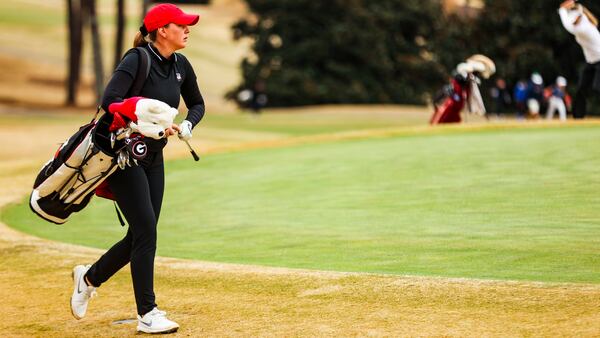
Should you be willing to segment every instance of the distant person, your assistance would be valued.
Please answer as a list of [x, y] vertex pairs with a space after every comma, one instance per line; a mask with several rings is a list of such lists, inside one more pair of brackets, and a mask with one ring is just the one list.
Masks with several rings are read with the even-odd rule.
[[265, 92], [265, 85], [264, 81], [257, 81], [252, 89], [245, 89], [240, 91], [237, 96], [237, 99], [240, 105], [241, 106], [246, 109], [250, 109], [252, 113], [258, 115], [261, 111], [266, 105], [268, 101], [267, 96]]
[[570, 104], [570, 99], [568, 95], [566, 90], [567, 82], [566, 78], [559, 76], [556, 80], [555, 84], [547, 88], [548, 94], [548, 107], [546, 113], [546, 119], [552, 120], [555, 112], [558, 112], [559, 118], [562, 121], [566, 121], [567, 117], [567, 108]]
[[268, 101], [267, 96], [265, 91], [266, 89], [265, 81], [260, 80], [255, 83], [254, 88], [253, 94], [251, 102], [250, 107], [255, 114], [259, 114], [261, 110], [265, 107]]
[[525, 79], [520, 79], [516, 84], [513, 91], [513, 96], [517, 113], [517, 119], [524, 119], [527, 113], [527, 83]]
[[490, 95], [492, 99], [493, 105], [493, 110], [497, 117], [500, 117], [500, 114], [506, 112], [510, 107], [512, 103], [511, 95], [507, 87], [506, 82], [503, 78], [499, 78], [495, 80], [495, 84], [490, 90]]
[[573, 0], [567, 0], [562, 3], [558, 11], [563, 25], [568, 32], [574, 35], [576, 40], [583, 50], [586, 64], [581, 73], [577, 90], [575, 96], [573, 107], [573, 117], [576, 119], [583, 119], [587, 113], [586, 106], [587, 97], [592, 90], [600, 92], [600, 33], [597, 27], [598, 21], [594, 15], [582, 5], [577, 3]]
[[538, 73], [534, 72], [531, 76], [529, 81], [527, 85], [527, 106], [528, 118], [537, 119], [544, 103], [544, 86], [543, 77]]

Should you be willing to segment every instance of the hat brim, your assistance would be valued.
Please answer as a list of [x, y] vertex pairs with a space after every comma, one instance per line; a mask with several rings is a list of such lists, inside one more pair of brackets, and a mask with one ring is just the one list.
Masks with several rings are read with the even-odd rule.
[[181, 14], [181, 15], [173, 19], [173, 23], [180, 25], [186, 25], [191, 26], [196, 24], [199, 20], [199, 15], [183, 14]]

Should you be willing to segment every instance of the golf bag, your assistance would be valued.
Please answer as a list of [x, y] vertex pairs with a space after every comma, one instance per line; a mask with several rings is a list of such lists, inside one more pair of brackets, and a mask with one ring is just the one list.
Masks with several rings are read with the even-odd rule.
[[[119, 166], [122, 170], [127, 165], [131, 165], [146, 156], [146, 148], [141, 134], [122, 133], [118, 138], [110, 129], [115, 115], [106, 113], [96, 120], [100, 107], [95, 116], [90, 123], [84, 125], [60, 146], [53, 157], [44, 165], [35, 180], [29, 202], [31, 210], [43, 219], [56, 224], [63, 224], [73, 212], [77, 212], [83, 209], [90, 201], [97, 187], [103, 183], [107, 177], [116, 171]], [[143, 48], [139, 47], [129, 51], [137, 50], [139, 57], [139, 67], [130, 94], [137, 95], [141, 90], [150, 70], [150, 58], [148, 52]]]
[[434, 104], [434, 113], [430, 120], [431, 125], [446, 123], [457, 123], [461, 122], [461, 113], [468, 95], [468, 89], [467, 80], [458, 74], [457, 76], [452, 79], [450, 85], [444, 89], [444, 92], [437, 99], [438, 104]]
[[104, 132], [108, 130], [106, 118], [102, 118], [97, 121], [95, 119], [83, 126], [59, 147], [54, 157], [44, 165], [35, 180], [29, 203], [32, 211], [45, 220], [57, 224], [65, 223], [71, 213], [82, 210], [89, 202], [95, 191], [96, 187], [118, 168], [116, 152], [109, 147], [110, 142]]
[[466, 105], [469, 113], [476, 113], [481, 115], [485, 115], [486, 111], [481, 94], [479, 90], [480, 77], [486, 79], [495, 73], [495, 65], [492, 60], [480, 54], [476, 54], [467, 59], [466, 62], [457, 65], [456, 72], [449, 85], [445, 86], [443, 90], [434, 99], [434, 113], [430, 120], [430, 124], [457, 123], [461, 123], [461, 111]]

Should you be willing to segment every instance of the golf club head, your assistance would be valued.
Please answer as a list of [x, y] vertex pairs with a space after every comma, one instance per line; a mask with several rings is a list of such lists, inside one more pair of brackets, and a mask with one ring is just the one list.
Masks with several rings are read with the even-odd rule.
[[118, 165], [120, 169], [124, 170], [125, 169], [127, 164], [126, 151], [123, 151], [123, 150], [118, 153], [117, 162]]
[[114, 132], [111, 132], [110, 135], [110, 139], [111, 149], [114, 149], [116, 138], [116, 136]]

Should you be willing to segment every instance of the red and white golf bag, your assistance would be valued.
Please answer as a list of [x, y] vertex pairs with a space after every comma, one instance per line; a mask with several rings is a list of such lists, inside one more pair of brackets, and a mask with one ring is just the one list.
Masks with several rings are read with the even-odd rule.
[[109, 148], [100, 147], [101, 142], [96, 142], [99, 137], [97, 120], [83, 126], [73, 135], [61, 145], [54, 157], [47, 162], [37, 176], [33, 188], [30, 198], [30, 206], [33, 211], [42, 218], [50, 222], [58, 224], [64, 223], [72, 212], [80, 211], [88, 204], [97, 186], [107, 177], [117, 169], [116, 156]]
[[430, 124], [455, 123], [459, 123], [462, 121], [461, 112], [466, 104], [469, 113], [476, 113], [484, 116], [486, 112], [481, 94], [479, 90], [480, 77], [486, 79], [495, 73], [495, 65], [492, 60], [483, 55], [478, 54], [470, 57], [464, 63], [460, 63], [456, 69], [456, 74], [451, 80], [450, 85], [446, 87], [443, 97], [434, 101], [434, 113], [430, 120]]
[[[113, 173], [119, 168], [124, 169], [128, 166], [137, 165], [137, 161], [145, 157], [147, 149], [143, 140], [145, 136], [157, 139], [164, 137], [164, 130], [172, 125], [177, 110], [160, 101], [135, 97], [119, 103], [111, 104], [107, 113], [83, 126], [60, 146], [53, 157], [42, 168], [35, 180], [29, 202], [31, 210], [43, 219], [56, 224], [63, 224], [72, 213], [82, 210], [89, 202], [97, 188]], [[109, 197], [104, 188], [102, 197]]]

